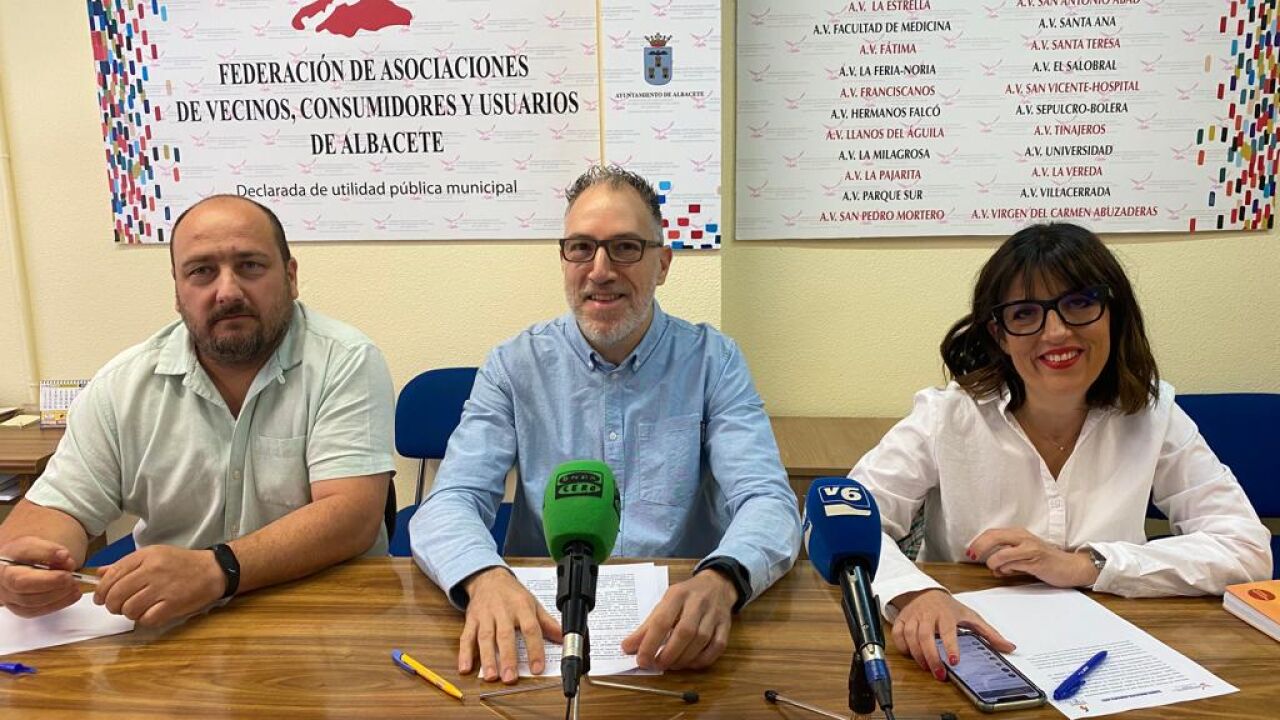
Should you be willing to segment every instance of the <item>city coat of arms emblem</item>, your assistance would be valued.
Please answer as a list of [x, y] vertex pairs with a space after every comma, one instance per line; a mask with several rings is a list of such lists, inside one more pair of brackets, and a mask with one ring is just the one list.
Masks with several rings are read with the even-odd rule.
[[672, 37], [659, 34], [650, 36], [644, 36], [649, 44], [643, 49], [644, 55], [644, 74], [646, 83], [657, 86], [665, 85], [671, 80], [673, 51], [667, 44]]

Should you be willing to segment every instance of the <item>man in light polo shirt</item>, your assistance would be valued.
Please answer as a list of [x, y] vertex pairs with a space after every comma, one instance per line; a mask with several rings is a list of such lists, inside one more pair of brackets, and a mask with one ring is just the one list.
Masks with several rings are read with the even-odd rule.
[[392, 469], [393, 386], [383, 356], [366, 336], [297, 302], [297, 268], [276, 215], [256, 202], [233, 196], [212, 196], [189, 208], [173, 226], [171, 251], [177, 310], [182, 318], [109, 362], [82, 391], [71, 409], [67, 431], [45, 472], [0, 527], [0, 557], [52, 566], [55, 571], [0, 565], [0, 602], [19, 616], [39, 616], [73, 604], [82, 592], [67, 572], [85, 563], [88, 541], [124, 512], [141, 518], [133, 533], [140, 549], [104, 569], [94, 601], [145, 626], [162, 625], [200, 611], [237, 593], [294, 579], [363, 553], [386, 552], [382, 513]]

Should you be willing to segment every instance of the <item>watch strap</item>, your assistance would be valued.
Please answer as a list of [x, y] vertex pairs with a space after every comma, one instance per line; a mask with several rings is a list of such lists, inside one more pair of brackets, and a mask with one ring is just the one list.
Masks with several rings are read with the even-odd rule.
[[732, 609], [732, 613], [737, 614], [751, 597], [751, 588], [749, 572], [741, 563], [731, 557], [723, 556], [716, 556], [703, 562], [698, 571], [709, 570], [715, 571], [730, 581], [737, 591], [737, 599]]
[[220, 543], [210, 548], [225, 577], [225, 588], [222, 598], [227, 599], [236, 594], [240, 581], [240, 564], [232, 549], [226, 543]]

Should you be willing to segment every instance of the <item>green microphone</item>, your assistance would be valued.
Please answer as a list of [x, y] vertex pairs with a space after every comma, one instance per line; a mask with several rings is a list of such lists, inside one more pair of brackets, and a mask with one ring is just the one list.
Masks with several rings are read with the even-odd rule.
[[572, 543], [586, 543], [596, 563], [602, 563], [609, 557], [617, 536], [620, 520], [620, 498], [614, 477], [609, 467], [603, 462], [591, 460], [578, 460], [561, 464], [553, 472], [543, 497], [543, 527], [550, 556], [558, 562], [567, 552]]
[[578, 692], [580, 680], [590, 669], [587, 615], [594, 607], [598, 568], [611, 554], [617, 536], [620, 520], [620, 497], [613, 474], [604, 462], [590, 460], [579, 460], [561, 464], [553, 471], [543, 496], [543, 527], [549, 553], [557, 562], [557, 607], [561, 613], [564, 640], [561, 663], [562, 686], [566, 698], [574, 698]]

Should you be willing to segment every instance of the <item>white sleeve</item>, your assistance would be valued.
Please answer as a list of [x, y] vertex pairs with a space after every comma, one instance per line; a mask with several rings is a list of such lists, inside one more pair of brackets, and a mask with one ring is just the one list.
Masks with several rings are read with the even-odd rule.
[[1270, 532], [1259, 519], [1231, 470], [1220, 462], [1189, 417], [1170, 398], [1161, 400], [1173, 405], [1153, 480], [1153, 503], [1169, 517], [1174, 536], [1140, 544], [1121, 542], [1093, 543], [1089, 544], [1108, 560], [1093, 589], [1129, 597], [1210, 594], [1221, 595], [1227, 585], [1269, 579], [1271, 572]]
[[904, 593], [942, 586], [927, 575], [901, 552], [896, 542], [908, 535], [914, 517], [922, 505], [926, 496], [938, 483], [938, 473], [933, 448], [937, 415], [934, 407], [939, 397], [939, 391], [927, 389], [916, 394], [912, 412], [889, 431], [875, 447], [862, 457], [850, 472], [849, 477], [864, 485], [875, 499], [880, 515], [883, 532], [880, 562], [873, 584], [887, 618], [892, 619], [897, 615], [889, 606], [890, 601]]

